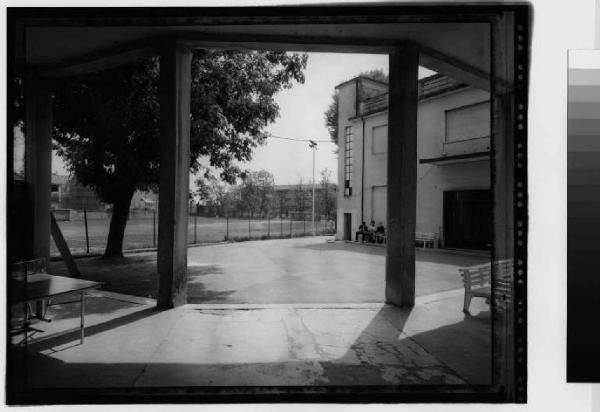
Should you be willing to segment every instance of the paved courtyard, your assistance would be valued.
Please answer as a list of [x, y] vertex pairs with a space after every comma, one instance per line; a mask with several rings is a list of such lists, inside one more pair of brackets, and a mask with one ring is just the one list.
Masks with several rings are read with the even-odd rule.
[[[86, 338], [82, 346], [76, 333], [53, 337], [29, 345], [27, 352], [13, 352], [9, 359], [27, 368], [24, 378], [29, 388], [65, 388], [198, 386], [391, 385], [457, 385], [490, 383], [491, 374], [490, 318], [487, 305], [481, 300], [473, 301], [472, 316], [465, 316], [461, 311], [462, 294], [448, 293], [420, 298], [412, 311], [382, 304], [188, 305], [165, 311], [156, 310], [153, 301], [100, 291], [89, 297]], [[79, 324], [77, 304], [56, 305], [50, 309], [54, 322], [41, 326], [48, 332], [64, 330]]]
[[[489, 306], [481, 299], [473, 300], [470, 316], [462, 313], [463, 290], [457, 268], [486, 262], [486, 257], [426, 250], [417, 250], [417, 302], [413, 309], [401, 309], [384, 303], [385, 248], [344, 242], [332, 242], [325, 237], [220, 244], [189, 249], [188, 304], [171, 310], [158, 311], [151, 296], [156, 290], [156, 253], [133, 254], [121, 260], [108, 261], [97, 258], [79, 259], [78, 263], [86, 278], [106, 282], [103, 290], [93, 291], [86, 304], [86, 342], [80, 345], [77, 332], [56, 337], [52, 334], [79, 325], [78, 304], [58, 302], [48, 310], [53, 322], [41, 325], [40, 341], [30, 345], [26, 351], [13, 352], [10, 360], [28, 366], [24, 378], [29, 388], [46, 388], [206, 386], [284, 385], [462, 385], [489, 383], [491, 378], [491, 335]], [[61, 261], [53, 264], [54, 274], [64, 270]]]
[[[364, 244], [328, 241], [331, 237], [320, 236], [303, 238], [228, 243], [188, 248], [188, 303], [255, 303], [259, 304], [292, 303], [368, 303], [384, 301], [385, 275], [385, 248]], [[145, 297], [155, 298], [157, 289], [156, 252], [129, 254], [124, 260], [108, 261], [96, 257], [76, 260], [85, 278], [106, 283], [104, 289], [116, 292]], [[484, 263], [490, 259], [482, 256], [423, 250], [418, 249], [416, 253], [416, 294], [420, 296], [463, 288], [457, 268]], [[54, 262], [52, 269], [54, 274], [65, 274], [63, 262]]]

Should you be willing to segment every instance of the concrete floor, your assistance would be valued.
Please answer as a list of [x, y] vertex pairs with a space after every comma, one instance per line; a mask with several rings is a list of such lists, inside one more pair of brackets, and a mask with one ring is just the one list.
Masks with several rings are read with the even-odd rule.
[[[156, 311], [153, 301], [96, 291], [88, 300], [86, 340], [81, 346], [76, 333], [48, 339], [29, 345], [26, 374], [30, 388], [191, 386], [300, 385], [368, 385], [489, 383], [491, 367], [490, 320], [487, 305], [481, 300], [473, 300], [471, 317], [461, 313], [462, 293], [448, 292], [419, 298], [416, 306], [409, 311], [382, 304], [345, 304], [205, 305], [189, 304], [172, 310]], [[52, 306], [50, 315], [56, 319], [45, 328], [50, 332], [78, 325], [78, 304]]]
[[[293, 239], [257, 241], [217, 245], [189, 249], [188, 256], [189, 278], [188, 287], [188, 303], [318, 303], [383, 302], [385, 298], [385, 248], [365, 244], [341, 242], [327, 242], [328, 237], [309, 237]], [[457, 268], [485, 263], [490, 257], [421, 250], [416, 250], [416, 294], [421, 296], [464, 287]]]
[[[314, 237], [274, 240], [255, 241], [194, 247], [188, 249], [188, 303], [259, 303], [263, 304], [284, 303], [368, 303], [385, 301], [385, 248], [370, 245], [341, 242], [327, 242], [330, 237]], [[125, 259], [112, 262], [97, 258], [77, 259], [82, 275], [87, 279], [103, 282], [105, 290], [147, 297], [157, 297], [156, 252], [127, 255]], [[490, 257], [428, 250], [416, 249], [416, 295], [421, 296], [462, 288], [462, 282], [457, 269], [487, 262]], [[66, 274], [63, 262], [54, 262], [51, 270], [56, 274]]]
[[[417, 305], [410, 311], [383, 304], [384, 286], [385, 248], [342, 242], [327, 243], [325, 236], [214, 245], [188, 249], [188, 305], [165, 311], [155, 310], [155, 300], [102, 290], [93, 292], [86, 304], [86, 341], [80, 346], [77, 332], [29, 344], [26, 375], [29, 387], [98, 387], [320, 385], [483, 384], [491, 380], [491, 333], [489, 307], [480, 299], [473, 299], [471, 317], [462, 313], [463, 290], [457, 268], [486, 262], [486, 257], [417, 249], [416, 275]], [[84, 277], [95, 280], [111, 280], [110, 286], [120, 291], [154, 291], [156, 276], [156, 253], [143, 253], [115, 263], [94, 259], [79, 260]], [[52, 323], [38, 325], [46, 331], [39, 338], [77, 326], [79, 321], [78, 304], [68, 303], [50, 307]]]

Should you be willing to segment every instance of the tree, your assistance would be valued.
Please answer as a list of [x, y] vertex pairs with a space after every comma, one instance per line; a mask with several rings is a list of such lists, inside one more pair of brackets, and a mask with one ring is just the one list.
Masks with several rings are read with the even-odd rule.
[[304, 212], [306, 208], [306, 201], [307, 195], [305, 187], [304, 187], [302, 179], [300, 179], [298, 184], [295, 188], [293, 194], [294, 204], [296, 212]]
[[[114, 205], [105, 253], [105, 257], [122, 255], [122, 243], [132, 196], [136, 190], [157, 190], [159, 171], [159, 105], [158, 101], [159, 59], [154, 58], [114, 69], [83, 75], [55, 82], [55, 126], [53, 135], [58, 153], [65, 161], [69, 170], [79, 182], [94, 189], [102, 201]], [[265, 127], [279, 116], [279, 108], [273, 97], [280, 89], [293, 87], [294, 82], [304, 83], [303, 71], [306, 67], [307, 54], [276, 52], [246, 52], [215, 50], [194, 50], [192, 55], [191, 108], [190, 171], [210, 178], [213, 169], [219, 171], [219, 177], [225, 182], [234, 183], [242, 171], [235, 163], [251, 160], [253, 149], [267, 140]]]
[[[339, 111], [338, 102], [339, 98], [337, 90], [331, 95], [331, 102], [324, 114], [325, 126], [327, 127], [331, 140], [338, 146], [338, 125]], [[359, 73], [356, 77], [360, 76], [388, 83], [390, 77], [381, 69], [375, 69]]]
[[225, 183], [224, 183], [212, 175], [210, 178], [197, 180], [197, 188], [196, 195], [208, 205], [216, 215], [221, 216], [227, 215], [228, 212], [232, 205], [231, 202], [231, 197]]
[[275, 199], [274, 199], [277, 203], [276, 207], [278, 208], [278, 212], [280, 217], [287, 216], [288, 214], [286, 192], [285, 190], [280, 190], [275, 193]]
[[263, 170], [246, 173], [245, 172], [240, 189], [241, 200], [252, 219], [256, 211], [263, 216], [269, 213], [271, 200], [273, 196], [274, 188], [274, 178], [272, 174], [266, 170]]
[[321, 215], [325, 215], [328, 220], [335, 214], [336, 206], [336, 199], [333, 192], [333, 185], [331, 182], [331, 178], [332, 172], [327, 167], [321, 171], [320, 187], [321, 187], [319, 199], [320, 213]]

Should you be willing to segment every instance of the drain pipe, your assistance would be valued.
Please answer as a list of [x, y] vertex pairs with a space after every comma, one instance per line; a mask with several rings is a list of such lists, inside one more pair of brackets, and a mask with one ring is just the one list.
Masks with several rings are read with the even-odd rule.
[[364, 220], [364, 197], [365, 165], [365, 142], [366, 138], [365, 131], [365, 120], [364, 116], [361, 116], [362, 124], [362, 146], [361, 179], [361, 222], [365, 221]]

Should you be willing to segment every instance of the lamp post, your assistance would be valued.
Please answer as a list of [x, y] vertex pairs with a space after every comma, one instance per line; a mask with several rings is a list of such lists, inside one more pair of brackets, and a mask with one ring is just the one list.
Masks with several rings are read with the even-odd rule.
[[313, 140], [309, 140], [309, 147], [314, 150], [313, 151], [313, 163], [312, 186], [312, 222], [313, 236], [316, 236], [315, 223], [315, 156], [317, 147], [317, 143]]

